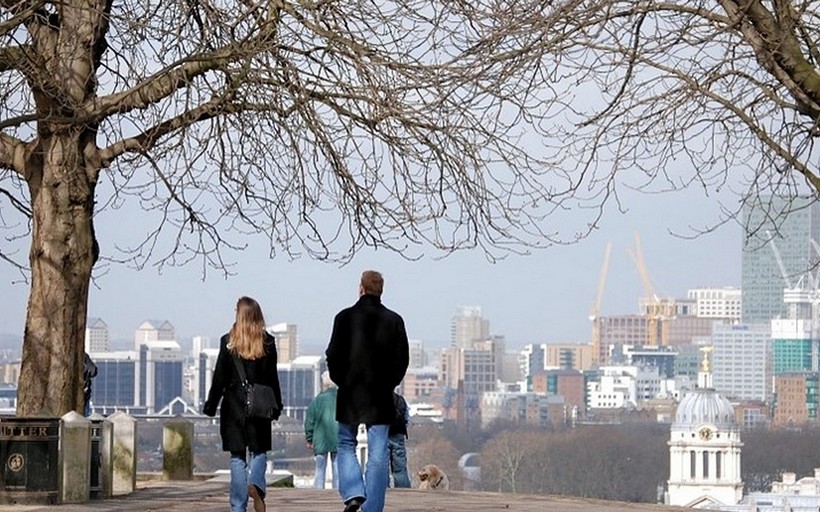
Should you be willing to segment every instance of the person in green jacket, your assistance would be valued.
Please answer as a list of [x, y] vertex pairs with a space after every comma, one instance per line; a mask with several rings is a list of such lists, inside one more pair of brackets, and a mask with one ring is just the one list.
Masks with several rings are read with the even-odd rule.
[[307, 448], [313, 452], [315, 461], [314, 487], [320, 489], [324, 488], [328, 456], [331, 460], [332, 478], [332, 489], [338, 488], [338, 475], [336, 462], [338, 438], [338, 425], [336, 419], [336, 403], [337, 389], [326, 370], [322, 375], [322, 385], [324, 390], [315, 397], [309, 405], [304, 425], [307, 444]]

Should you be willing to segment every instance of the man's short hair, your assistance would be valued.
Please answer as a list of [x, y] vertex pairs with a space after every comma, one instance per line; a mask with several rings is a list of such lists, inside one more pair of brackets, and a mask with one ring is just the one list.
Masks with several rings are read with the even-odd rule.
[[366, 294], [374, 295], [380, 297], [383, 291], [384, 280], [380, 272], [371, 270], [367, 270], [362, 273], [360, 285]]

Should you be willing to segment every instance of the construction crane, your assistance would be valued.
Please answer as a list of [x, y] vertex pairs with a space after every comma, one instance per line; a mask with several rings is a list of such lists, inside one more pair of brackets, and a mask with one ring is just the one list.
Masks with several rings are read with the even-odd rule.
[[641, 279], [646, 296], [647, 342], [649, 346], [660, 346], [663, 342], [662, 331], [664, 318], [668, 316], [673, 316], [675, 307], [673, 301], [664, 301], [660, 299], [653, 289], [649, 275], [644, 260], [641, 240], [639, 235], [636, 231], [634, 234], [635, 242], [635, 252], [630, 251], [630, 255], [635, 263]]
[[769, 239], [768, 243], [772, 250], [780, 273], [783, 280], [785, 284], [787, 289], [793, 289], [792, 284], [783, 262], [779, 251], [774, 241], [774, 238], [769, 230], [766, 230], [766, 234]]
[[612, 243], [608, 242], [605, 248], [604, 257], [600, 271], [597, 292], [591, 308], [589, 318], [592, 323], [592, 333], [591, 337], [592, 351], [595, 362], [600, 363], [605, 359], [605, 354], [601, 354], [601, 339], [600, 324], [598, 317], [604, 291], [609, 268], [612, 247]]
[[[772, 233], [766, 229], [766, 234], [768, 238], [767, 244], [771, 247], [781, 276], [784, 282], [783, 298], [787, 311], [788, 318], [804, 318], [817, 319], [819, 301], [817, 276], [813, 275], [812, 270], [808, 268], [803, 275], [798, 278], [794, 284], [786, 269]], [[810, 244], [820, 255], [820, 248], [815, 240], [810, 238]], [[793, 273], [791, 277], [797, 277]]]

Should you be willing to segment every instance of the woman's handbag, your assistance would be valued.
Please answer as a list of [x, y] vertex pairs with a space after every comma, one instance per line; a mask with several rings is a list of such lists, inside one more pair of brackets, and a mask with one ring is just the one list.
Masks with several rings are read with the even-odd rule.
[[243, 363], [238, 356], [233, 355], [233, 359], [246, 393], [246, 416], [253, 418], [261, 418], [271, 420], [278, 418], [279, 409], [273, 388], [263, 384], [252, 384], [248, 382]]

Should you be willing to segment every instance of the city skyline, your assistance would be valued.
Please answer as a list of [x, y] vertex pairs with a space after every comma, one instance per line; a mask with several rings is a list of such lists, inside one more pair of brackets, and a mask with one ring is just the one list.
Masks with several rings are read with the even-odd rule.
[[[717, 199], [689, 191], [659, 195], [633, 193], [629, 211], [609, 211], [589, 238], [573, 245], [553, 247], [524, 256], [512, 255], [494, 264], [478, 251], [460, 252], [443, 259], [426, 258], [413, 262], [386, 251], [362, 251], [345, 267], [312, 260], [267, 259], [266, 251], [249, 238], [249, 248], [235, 255], [234, 276], [226, 279], [212, 271], [203, 283], [198, 265], [164, 268], [161, 273], [151, 267], [138, 271], [119, 265], [101, 265], [90, 290], [88, 317], [100, 317], [109, 325], [112, 341], [131, 338], [136, 327], [145, 319], [167, 319], [175, 326], [180, 340], [200, 335], [216, 338], [231, 328], [235, 299], [244, 294], [260, 300], [268, 325], [283, 322], [298, 324], [301, 343], [311, 345], [326, 342], [335, 313], [355, 302], [360, 271], [371, 267], [385, 274], [384, 303], [404, 316], [409, 336], [432, 347], [450, 344], [450, 322], [458, 306], [480, 305], [493, 333], [503, 335], [512, 348], [530, 343], [588, 341], [591, 327], [588, 316], [595, 297], [606, 243], [613, 242], [611, 263], [600, 309], [601, 316], [637, 312], [639, 298], [644, 295], [642, 282], [628, 251], [634, 248], [634, 232], [642, 236], [644, 257], [656, 292], [664, 296], [684, 296], [688, 288], [740, 286], [741, 230], [738, 224], [731, 222], [693, 239], [683, 237], [717, 223], [725, 207]], [[22, 336], [28, 288], [14, 268], [2, 264], [0, 274], [7, 299], [0, 313], [0, 333]], [[114, 219], [110, 216], [98, 220], [99, 237], [105, 245], [128, 221], [138, 225], [138, 219]]]

